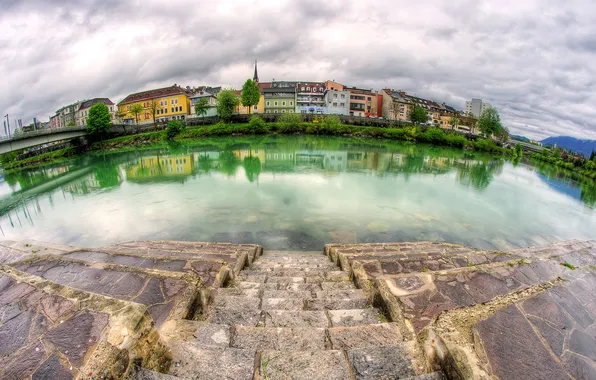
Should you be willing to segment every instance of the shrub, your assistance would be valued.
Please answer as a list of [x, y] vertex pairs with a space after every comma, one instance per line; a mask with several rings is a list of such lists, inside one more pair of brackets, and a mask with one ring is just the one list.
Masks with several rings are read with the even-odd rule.
[[173, 120], [168, 123], [166, 131], [166, 136], [168, 140], [171, 140], [179, 134], [184, 127], [184, 125], [181, 121], [175, 120]]
[[268, 129], [266, 124], [264, 120], [260, 117], [256, 115], [253, 115], [250, 119], [248, 124], [247, 131], [250, 133], [256, 134], [263, 133], [267, 133]]
[[474, 147], [478, 150], [490, 152], [495, 152], [499, 150], [499, 149], [494, 142], [490, 139], [479, 139], [474, 143]]
[[278, 120], [282, 128], [282, 132], [287, 133], [296, 132], [300, 131], [300, 125], [303, 121], [301, 114], [293, 113], [285, 113], [280, 116]]
[[341, 119], [336, 115], [325, 115], [320, 121], [320, 125], [322, 128], [329, 129], [336, 129], [341, 127], [342, 125]]
[[439, 128], [434, 127], [430, 127], [424, 132], [420, 135], [419, 139], [423, 141], [425, 141], [436, 144], [445, 144], [447, 141], [446, 134]]

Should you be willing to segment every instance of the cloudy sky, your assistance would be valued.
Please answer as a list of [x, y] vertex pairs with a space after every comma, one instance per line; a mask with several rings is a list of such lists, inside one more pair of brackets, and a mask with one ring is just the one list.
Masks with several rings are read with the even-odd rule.
[[245, 79], [252, 76], [254, 58], [259, 58], [260, 81], [281, 80], [335, 80], [348, 85], [374, 89], [391, 88], [398, 89], [463, 109], [465, 101], [473, 97], [481, 98], [495, 106], [512, 132], [538, 138], [555, 135], [566, 135], [596, 139], [596, 3], [590, 0], [450, 0], [379, 0], [375, 1], [329, 0], [324, 1], [244, 0], [160, 0], [127, 1], [111, 0], [1, 0], [0, 20], [0, 112], [28, 123], [34, 116], [45, 122], [59, 107], [80, 99], [109, 96], [116, 103], [129, 93], [177, 83], [184, 86], [219, 85], [240, 87]]

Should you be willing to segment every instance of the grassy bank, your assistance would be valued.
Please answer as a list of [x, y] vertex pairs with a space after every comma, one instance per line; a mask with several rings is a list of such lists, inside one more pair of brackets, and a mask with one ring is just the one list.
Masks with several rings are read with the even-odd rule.
[[545, 149], [540, 153], [536, 153], [531, 156], [532, 159], [548, 163], [552, 165], [567, 169], [588, 177], [592, 179], [596, 179], [596, 161], [587, 159], [580, 155], [569, 154], [556, 149], [550, 151]]
[[[358, 138], [364, 140], [383, 139], [406, 142], [418, 142], [497, 154], [509, 155], [511, 150], [501, 148], [489, 139], [470, 140], [460, 134], [434, 127], [423, 130], [419, 127], [412, 126], [393, 128], [367, 127], [347, 125], [335, 122], [288, 122], [266, 123], [256, 117], [257, 121], [243, 124], [231, 124], [219, 123], [215, 125], [198, 127], [186, 128], [176, 135], [173, 140], [168, 140], [166, 131], [151, 132], [125, 136], [92, 143], [86, 151], [91, 152], [101, 151], [105, 152], [133, 150], [162, 147], [168, 142], [179, 142], [187, 145], [198, 140], [202, 141], [223, 136], [289, 135], [337, 136]], [[75, 148], [68, 148], [18, 161], [14, 160], [3, 160], [3, 165], [6, 170], [20, 169], [52, 163], [74, 157], [77, 153]]]

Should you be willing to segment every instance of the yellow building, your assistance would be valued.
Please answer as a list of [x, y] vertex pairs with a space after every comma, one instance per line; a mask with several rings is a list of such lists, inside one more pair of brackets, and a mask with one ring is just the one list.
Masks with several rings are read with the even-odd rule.
[[[259, 100], [259, 103], [250, 110], [250, 114], [257, 114], [264, 113], [265, 109], [265, 103], [264, 96], [262, 93]], [[241, 91], [235, 91], [235, 93], [239, 100], [239, 105], [236, 107], [235, 112], [237, 114], [249, 114], [249, 110], [248, 107], [242, 106], [241, 101]]]
[[[155, 117], [155, 121], [185, 120], [186, 116], [190, 114], [191, 110], [190, 103], [190, 92], [176, 85], [169, 87], [151, 90], [128, 95], [125, 99], [118, 103], [118, 114], [124, 123], [130, 124], [139, 123], [149, 123], [154, 121], [153, 116], [153, 111], [154, 103], [156, 108]], [[138, 116], [131, 112], [131, 107], [136, 104], [141, 104], [142, 110]]]

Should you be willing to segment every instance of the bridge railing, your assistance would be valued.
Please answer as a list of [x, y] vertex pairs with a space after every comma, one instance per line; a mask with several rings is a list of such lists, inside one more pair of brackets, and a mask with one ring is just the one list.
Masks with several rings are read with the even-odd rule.
[[63, 132], [73, 131], [77, 131], [86, 130], [86, 126], [66, 126], [68, 127], [49, 129], [42, 129], [34, 131], [19, 133], [17, 135], [5, 136], [0, 136], [0, 141], [14, 140], [18, 140], [26, 138]]

